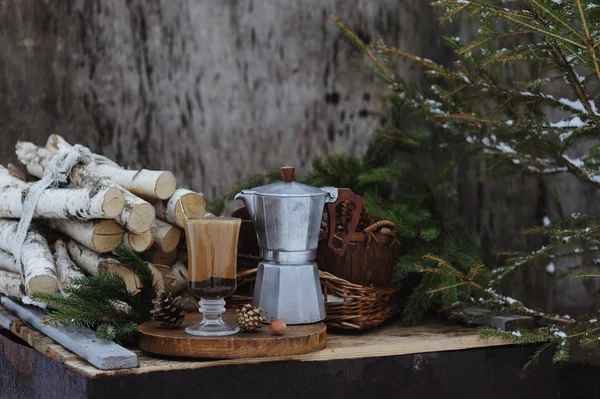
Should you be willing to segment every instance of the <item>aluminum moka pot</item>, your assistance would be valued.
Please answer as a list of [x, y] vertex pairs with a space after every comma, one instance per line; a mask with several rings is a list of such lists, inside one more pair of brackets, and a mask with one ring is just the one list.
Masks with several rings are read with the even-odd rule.
[[[316, 322], [325, 319], [325, 311], [317, 266], [315, 262], [324, 204], [328, 203], [330, 229], [329, 246], [342, 257], [357, 225], [362, 207], [362, 198], [356, 195], [349, 189], [329, 187], [318, 188], [294, 182], [294, 167], [285, 166], [281, 168], [282, 182], [241, 191], [235, 198], [243, 200], [255, 226], [261, 261], [259, 265], [254, 291], [253, 304], [262, 308], [268, 322], [277, 319], [282, 319], [288, 324], [302, 324]], [[334, 246], [334, 238], [336, 218], [335, 213], [336, 206], [347, 199], [355, 204], [348, 229], [340, 247]]]

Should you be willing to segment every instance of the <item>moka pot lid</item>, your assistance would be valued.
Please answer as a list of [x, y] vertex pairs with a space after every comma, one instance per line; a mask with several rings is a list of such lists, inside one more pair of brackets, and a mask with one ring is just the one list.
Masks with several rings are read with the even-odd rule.
[[294, 178], [295, 168], [290, 166], [284, 166], [280, 168], [283, 181], [263, 186], [252, 188], [251, 193], [262, 196], [285, 197], [304, 197], [323, 196], [327, 193], [319, 188], [314, 187], [293, 181]]

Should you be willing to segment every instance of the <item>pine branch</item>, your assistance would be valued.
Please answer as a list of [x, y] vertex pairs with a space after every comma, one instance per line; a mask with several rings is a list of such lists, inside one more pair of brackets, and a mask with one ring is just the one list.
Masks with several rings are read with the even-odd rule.
[[600, 122], [597, 115], [592, 108], [589, 100], [572, 66], [568, 61], [566, 57], [559, 47], [554, 44], [550, 44], [558, 62], [557, 63], [566, 74], [567, 79], [573, 88], [577, 97], [582, 103], [588, 115], [594, 119], [596, 127], [600, 127]]
[[538, 362], [540, 357], [543, 352], [555, 344], [552, 340], [551, 342], [547, 343], [544, 345], [538, 348], [534, 354], [530, 357], [523, 367], [523, 369], [527, 369]]
[[553, 363], [555, 363], [568, 360], [569, 358], [569, 351], [570, 353], [568, 342], [565, 338], [564, 340], [560, 340], [558, 344], [552, 359]]
[[[34, 292], [29, 295], [33, 300], [43, 302], [52, 310], [44, 322], [56, 325], [75, 324], [94, 329], [99, 337], [123, 343], [131, 343], [137, 332], [138, 324], [150, 318], [150, 310], [153, 306], [152, 301], [157, 290], [154, 284], [150, 267], [132, 252], [120, 244], [115, 247], [114, 252], [121, 262], [132, 269], [138, 276], [143, 285], [139, 293], [133, 295], [128, 292], [121, 276], [113, 273], [104, 273], [74, 279], [65, 289], [69, 296], [39, 292]], [[125, 302], [132, 308], [127, 311], [116, 305], [121, 302]]]
[[33, 301], [45, 303], [49, 309], [58, 309], [64, 306], [69, 306], [72, 302], [72, 300], [63, 296], [63, 295], [55, 293], [50, 293], [38, 291], [35, 291], [29, 294], [29, 296]]
[[121, 244], [117, 244], [112, 251], [119, 261], [136, 272], [140, 278], [141, 283], [146, 286], [151, 287], [156, 291], [155, 287], [153, 286], [153, 282], [152, 273], [146, 262], [143, 261], [135, 252]]
[[508, 331], [500, 330], [496, 328], [484, 326], [478, 329], [478, 336], [483, 339], [498, 340], [509, 343], [513, 343], [522, 344], [522, 345], [548, 341], [551, 337], [546, 330], [530, 330]]
[[546, 14], [566, 28], [573, 34], [583, 41], [586, 41], [585, 37], [580, 34], [574, 27], [565, 20], [549, 9], [543, 5], [540, 1], [536, 0], [531, 0], [534, 5], [543, 10]]
[[100, 298], [111, 297], [117, 300], [125, 301], [129, 299], [129, 295], [124, 281], [118, 274], [112, 273], [98, 273], [100, 274], [74, 278], [69, 285], [64, 288], [65, 292], [70, 295], [87, 298], [88, 297], [95, 297]]
[[150, 318], [150, 311], [153, 307], [152, 301], [156, 296], [159, 290], [153, 279], [151, 270], [145, 261], [144, 261], [132, 250], [119, 243], [114, 247], [113, 252], [119, 261], [136, 272], [138, 275], [142, 284], [142, 290], [132, 298], [136, 303], [134, 307], [140, 323]]
[[395, 77], [394, 72], [389, 70], [371, 51], [370, 47], [368, 46], [356, 35], [344, 24], [339, 20], [339, 18], [334, 16], [332, 19], [341, 29], [354, 43], [358, 45], [361, 50], [366, 53], [377, 66], [379, 71], [390, 81], [394, 81]]
[[[465, 0], [467, 5], [464, 9], [469, 8], [473, 10], [486, 11], [490, 12], [514, 23], [522, 28], [526, 28], [536, 33], [551, 37], [555, 39], [572, 45], [579, 48], [586, 49], [585, 45], [582, 44], [567, 37], [551, 31], [539, 25], [534, 22], [534, 17], [523, 12], [518, 12], [495, 6], [488, 4], [484, 4], [477, 1], [469, 0]], [[439, 2], [433, 4], [434, 6], [447, 7], [451, 5], [451, 2]]]
[[580, 273], [576, 273], [572, 274], [572, 277], [575, 278], [587, 279], [592, 278], [599, 278], [600, 276], [600, 272], [578, 272]]
[[139, 330], [138, 324], [131, 322], [120, 324], [111, 324], [105, 323], [99, 325], [96, 331], [97, 334], [100, 338], [114, 341], [121, 344], [127, 344], [132, 343]]
[[585, 40], [587, 44], [587, 48], [592, 58], [595, 71], [599, 80], [600, 80], [600, 64], [599, 64], [595, 49], [594, 42], [591, 36], [588, 28], [588, 24], [583, 7], [582, 6], [581, 0], [575, 0], [577, 5], [582, 23], [585, 33]]
[[402, 320], [407, 323], [414, 324], [420, 321], [426, 311], [431, 305], [431, 296], [428, 292], [430, 287], [434, 282], [437, 276], [425, 275], [419, 285], [414, 289], [412, 294], [410, 295], [407, 303], [402, 313]]

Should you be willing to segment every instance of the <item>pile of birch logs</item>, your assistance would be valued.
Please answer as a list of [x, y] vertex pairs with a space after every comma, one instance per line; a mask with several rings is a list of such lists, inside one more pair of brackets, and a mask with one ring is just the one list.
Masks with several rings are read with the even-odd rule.
[[19, 219], [23, 213], [23, 202], [29, 188], [38, 179], [43, 177], [52, 157], [60, 150], [73, 148], [61, 137], [53, 133], [43, 148], [29, 142], [17, 142], [16, 155], [25, 168], [12, 165], [7, 168], [0, 165], [0, 293], [20, 300], [32, 291], [62, 292], [74, 277], [108, 271], [116, 273], [123, 277], [129, 291], [134, 293], [141, 288], [137, 274], [110, 255], [116, 243], [122, 243], [136, 252], [149, 263], [155, 281], [160, 289], [177, 294], [181, 293], [190, 310], [196, 306], [196, 302], [187, 292], [187, 275], [185, 242], [183, 231], [185, 218], [204, 216], [206, 204], [201, 194], [182, 188], [177, 189], [175, 178], [170, 171], [130, 170], [105, 163], [76, 164], [71, 170], [66, 188], [49, 188], [43, 192], [34, 211], [34, 218], [22, 248], [20, 265], [11, 252], [10, 241], [16, 233]]

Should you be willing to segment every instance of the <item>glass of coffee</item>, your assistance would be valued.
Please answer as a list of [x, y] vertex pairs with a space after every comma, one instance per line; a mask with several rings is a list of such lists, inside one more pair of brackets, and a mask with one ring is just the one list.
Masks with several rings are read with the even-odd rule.
[[187, 327], [185, 331], [189, 334], [200, 336], [220, 336], [233, 334], [239, 331], [238, 327], [224, 321], [222, 315], [225, 311], [225, 298], [231, 296], [236, 289], [236, 273], [238, 238], [242, 219], [227, 217], [204, 217], [196, 219], [187, 219], [185, 227], [188, 255], [188, 286], [191, 293], [200, 299], [200, 310], [204, 319], [198, 324]]

